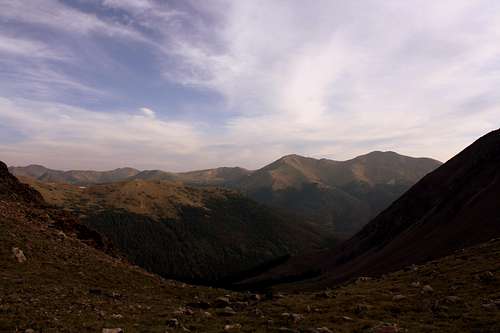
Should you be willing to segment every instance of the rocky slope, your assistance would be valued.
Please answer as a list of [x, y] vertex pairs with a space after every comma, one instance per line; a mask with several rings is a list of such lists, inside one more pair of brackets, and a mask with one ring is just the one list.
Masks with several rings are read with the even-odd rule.
[[262, 281], [268, 279], [282, 279], [288, 276], [297, 276], [309, 271], [322, 272], [321, 276], [305, 283], [308, 287], [330, 285], [361, 275], [377, 275], [398, 269], [410, 264], [420, 263], [449, 254], [456, 250], [486, 241], [492, 238], [500, 236], [500, 215], [498, 211], [500, 204], [500, 129], [484, 136], [439, 168], [426, 176], [352, 238], [335, 249], [301, 258], [299, 257], [261, 278]]
[[171, 182], [138, 180], [85, 187], [63, 184], [38, 182], [24, 178], [40, 191], [47, 201], [78, 214], [83, 223], [109, 237], [132, 262], [163, 276], [198, 283], [225, 284], [261, 270], [283, 260], [290, 255], [321, 248], [325, 239], [318, 228], [301, 220], [261, 205], [233, 191], [213, 188], [194, 188]]

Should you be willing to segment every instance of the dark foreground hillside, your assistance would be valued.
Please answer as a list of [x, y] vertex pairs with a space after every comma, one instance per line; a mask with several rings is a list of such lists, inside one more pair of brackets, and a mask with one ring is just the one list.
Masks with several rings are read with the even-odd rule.
[[[252, 295], [202, 287], [195, 287], [150, 275], [121, 261], [107, 256], [28, 217], [29, 213], [2, 201], [0, 217], [0, 332], [24, 332], [27, 328], [38, 332], [100, 332], [104, 328], [121, 328], [126, 332], [190, 332], [377, 332], [498, 332], [500, 328], [500, 241], [496, 240], [482, 246], [462, 251], [444, 259], [386, 276], [382, 279], [364, 280], [321, 292], [277, 295], [270, 299], [263, 295], [261, 301]], [[23, 249], [26, 262], [19, 263], [12, 255], [12, 248]], [[228, 296], [230, 309], [218, 307], [227, 300], [216, 300]]]

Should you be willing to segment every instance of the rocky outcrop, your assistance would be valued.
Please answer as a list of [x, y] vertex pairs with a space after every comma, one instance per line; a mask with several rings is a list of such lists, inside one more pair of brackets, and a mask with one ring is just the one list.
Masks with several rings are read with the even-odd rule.
[[11, 201], [21, 201], [25, 203], [40, 204], [44, 203], [42, 196], [35, 190], [29, 186], [21, 183], [9, 172], [7, 167], [4, 163], [0, 161], [0, 200]]

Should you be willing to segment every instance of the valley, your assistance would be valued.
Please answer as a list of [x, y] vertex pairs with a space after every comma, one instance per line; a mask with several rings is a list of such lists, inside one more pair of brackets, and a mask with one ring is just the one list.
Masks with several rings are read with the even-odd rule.
[[[133, 180], [83, 186], [39, 181], [27, 176], [18, 176], [25, 184], [20, 182], [3, 166], [0, 174], [1, 306], [0, 329], [6, 331], [71, 332], [77, 325], [82, 332], [166, 332], [363, 332], [497, 332], [500, 328], [500, 226], [497, 215], [500, 133], [500, 129], [484, 136], [455, 157], [423, 178], [348, 241], [325, 244], [319, 226], [255, 202], [238, 192], [227, 188], [188, 186], [179, 181], [156, 180]], [[222, 282], [234, 291], [216, 288]]]

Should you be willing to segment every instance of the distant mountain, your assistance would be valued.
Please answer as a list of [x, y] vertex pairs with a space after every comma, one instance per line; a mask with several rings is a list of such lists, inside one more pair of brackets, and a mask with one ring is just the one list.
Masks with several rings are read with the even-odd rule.
[[187, 172], [177, 174], [177, 180], [191, 185], [228, 186], [239, 182], [252, 174], [253, 172], [249, 170], [243, 168], [237, 167], [220, 167], [218, 168]]
[[212, 188], [194, 188], [170, 181], [150, 181], [136, 180], [83, 187], [65, 184], [39, 182], [26, 178], [44, 197], [47, 201], [78, 214], [83, 223], [109, 237], [118, 248], [133, 262], [151, 271], [166, 277], [201, 283], [219, 284], [237, 280], [253, 272], [257, 272], [291, 255], [321, 248], [324, 240], [321, 230], [306, 222], [262, 205], [232, 190]]
[[119, 168], [114, 170], [106, 171], [76, 170], [64, 171], [49, 169], [39, 165], [31, 165], [24, 167], [10, 167], [9, 171], [16, 176], [30, 177], [45, 182], [63, 183], [81, 185], [104, 183], [122, 181], [138, 174], [140, 171], [132, 168]]
[[89, 171], [61, 171], [46, 169], [40, 166], [32, 166], [11, 168], [11, 172], [19, 176], [28, 176], [44, 182], [66, 183], [78, 185], [87, 185], [131, 180], [170, 181], [198, 187], [217, 186], [237, 190], [259, 202], [300, 215], [307, 219], [311, 219], [323, 227], [325, 232], [338, 238], [347, 238], [359, 230], [373, 217], [388, 206], [427, 173], [438, 167], [442, 163], [428, 158], [412, 158], [392, 152], [381, 152], [377, 151], [345, 161], [309, 158], [297, 155], [287, 155], [260, 169], [252, 171], [237, 167], [226, 167], [179, 173], [151, 170], [139, 171], [134, 169], [126, 168], [103, 172]]
[[500, 236], [500, 130], [496, 130], [484, 136], [436, 170], [426, 176], [387, 209], [380, 214], [351, 239], [343, 243], [336, 249], [295, 259], [260, 278], [260, 280], [278, 280], [291, 276], [296, 276], [312, 270], [324, 272], [320, 277], [305, 284], [318, 287], [332, 284], [358, 276], [382, 274], [399, 269], [411, 264], [417, 264], [450, 254], [454, 251], [469, 246], [481, 243]]
[[373, 152], [347, 161], [336, 161], [325, 159], [316, 159], [295, 155], [288, 155], [248, 175], [231, 185], [257, 201], [296, 212], [314, 219], [323, 225], [329, 226], [336, 235], [351, 235], [401, 195], [412, 185], [429, 172], [438, 167], [441, 163], [433, 159], [408, 157], [392, 152]]
[[37, 179], [43, 175], [48, 172], [61, 172], [63, 171], [52, 170], [40, 165], [27, 165], [29, 166], [21, 167], [10, 167], [9, 166], [8, 171], [14, 175], [17, 176], [31, 177]]

